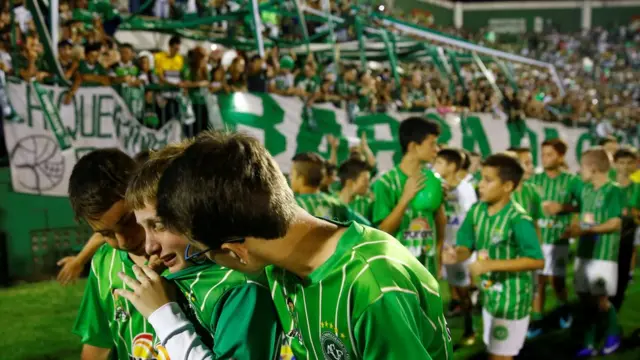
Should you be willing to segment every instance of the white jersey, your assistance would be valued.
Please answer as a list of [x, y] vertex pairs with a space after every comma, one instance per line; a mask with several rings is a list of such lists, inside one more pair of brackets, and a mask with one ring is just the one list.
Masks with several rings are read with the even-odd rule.
[[448, 192], [445, 202], [445, 207], [448, 220], [445, 235], [445, 242], [455, 247], [457, 233], [470, 207], [478, 201], [477, 196], [473, 186], [466, 178], [454, 189]]

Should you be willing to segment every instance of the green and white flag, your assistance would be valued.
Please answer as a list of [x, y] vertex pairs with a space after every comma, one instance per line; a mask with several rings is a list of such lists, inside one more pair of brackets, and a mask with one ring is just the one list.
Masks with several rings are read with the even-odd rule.
[[39, 83], [32, 81], [30, 84], [32, 87], [43, 112], [45, 119], [56, 139], [58, 145], [62, 151], [64, 151], [72, 147], [72, 142], [73, 140], [66, 130], [57, 107], [53, 103], [49, 97], [48, 91], [42, 87]]

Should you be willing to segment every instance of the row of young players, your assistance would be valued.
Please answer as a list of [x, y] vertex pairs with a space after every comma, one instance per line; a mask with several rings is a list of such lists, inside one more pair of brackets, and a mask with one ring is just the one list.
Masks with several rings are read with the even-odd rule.
[[[403, 247], [385, 233], [351, 223], [348, 228], [309, 216], [296, 207], [273, 160], [255, 140], [238, 135], [207, 133], [194, 141], [160, 150], [138, 171], [133, 162], [121, 153], [99, 150], [77, 163], [70, 181], [70, 197], [75, 211], [113, 246], [103, 246], [93, 259], [92, 270], [76, 329], [83, 337], [86, 351], [104, 352], [114, 345], [120, 357], [164, 356], [166, 350], [175, 358], [210, 352], [241, 358], [267, 356], [276, 349], [277, 325], [282, 325], [296, 357], [365, 358], [392, 358], [411, 354], [416, 358], [445, 358], [452, 355], [436, 281]], [[510, 156], [499, 154], [486, 159], [480, 188], [481, 200], [461, 228], [470, 231], [456, 256], [447, 250], [447, 262], [462, 260], [471, 249], [488, 258], [475, 261], [472, 271], [477, 274], [487, 273], [496, 283], [484, 293], [485, 323], [494, 324], [484, 335], [491, 354], [504, 357], [491, 347], [492, 342], [510, 334], [498, 312], [519, 316], [529, 306], [509, 299], [511, 290], [530, 286], [526, 271], [542, 267], [543, 262], [531, 221], [509, 200], [523, 173], [521, 165]], [[403, 224], [409, 203], [423, 182], [419, 174], [428, 152], [434, 153], [438, 127], [421, 118], [403, 122], [399, 134], [405, 155], [399, 167], [381, 177], [385, 180], [399, 175], [398, 202], [378, 224], [381, 229], [398, 222], [415, 241], [428, 232]], [[210, 346], [199, 343], [208, 336], [196, 338], [177, 304], [170, 302], [160, 278], [148, 268], [132, 266], [143, 261], [145, 243], [147, 253], [159, 256], [172, 274], [166, 276], [182, 289], [197, 321], [214, 340]], [[268, 320], [269, 309], [262, 309], [260, 280], [209, 263], [193, 266], [205, 256], [231, 268], [252, 273], [266, 264], [275, 264], [266, 273], [280, 322]], [[165, 346], [153, 347], [154, 341], [140, 342], [153, 333], [141, 316], [147, 316]], [[130, 275], [119, 282], [112, 269], [122, 270]], [[109, 291], [127, 285], [133, 292]], [[379, 219], [383, 213], [375, 201], [374, 211]], [[188, 237], [194, 247], [203, 250], [190, 253]], [[497, 239], [495, 229], [501, 229], [504, 241]], [[388, 334], [404, 334], [400, 340]], [[504, 270], [519, 271], [514, 277]], [[246, 296], [253, 296], [253, 301], [241, 301]], [[130, 250], [128, 254], [111, 247]], [[266, 321], [250, 321], [257, 316]], [[259, 323], [267, 328], [251, 328]], [[128, 183], [127, 198], [122, 196]], [[525, 240], [513, 235], [523, 233]]]
[[[515, 149], [505, 152], [518, 159], [523, 167], [523, 180], [512, 193], [511, 200], [522, 208], [531, 219], [541, 243], [545, 266], [536, 272], [534, 294], [529, 293], [531, 286], [522, 284], [531, 280], [522, 275], [512, 283], [511, 294], [499, 275], [481, 277], [484, 299], [493, 296], [499, 305], [496, 313], [511, 321], [487, 324], [487, 315], [483, 315], [485, 340], [491, 353], [504, 354], [518, 354], [526, 338], [534, 338], [542, 333], [542, 313], [545, 303], [546, 284], [551, 280], [559, 302], [560, 328], [568, 328], [573, 324], [573, 318], [567, 303], [568, 297], [565, 280], [570, 251], [570, 239], [578, 239], [576, 254], [574, 288], [580, 300], [575, 328], [584, 333], [583, 347], [577, 351], [576, 357], [589, 357], [599, 353], [607, 355], [616, 351], [621, 343], [621, 332], [617, 322], [617, 312], [622, 306], [625, 293], [635, 261], [634, 243], [640, 206], [640, 184], [631, 181], [630, 176], [636, 170], [638, 157], [635, 149], [625, 148], [608, 153], [604, 147], [593, 148], [583, 153], [579, 176], [567, 173], [564, 158], [568, 147], [561, 139], [543, 141], [541, 155], [544, 172], [535, 175], [530, 149]], [[465, 335], [462, 343], [471, 343], [474, 337], [471, 323], [469, 293], [470, 273], [476, 275], [497, 270], [491, 265], [489, 270], [472, 258], [462, 267], [446, 267], [449, 282], [453, 286], [465, 319]], [[460, 221], [466, 214], [465, 201], [461, 201], [460, 193], [449, 198], [460, 211], [449, 212], [448, 232], [457, 233], [457, 245], [466, 246], [471, 230], [464, 228], [464, 224], [477, 224], [478, 205], [468, 213], [474, 221]], [[485, 235], [500, 243], [503, 230], [500, 225]], [[606, 335], [600, 351], [596, 350], [600, 343], [596, 338], [597, 332]], [[456, 158], [443, 151], [437, 157]], [[526, 251], [527, 245], [522, 238], [518, 244]], [[505, 249], [506, 253], [515, 251], [526, 257], [519, 249]], [[533, 310], [529, 317], [529, 305], [533, 296]], [[481, 201], [488, 202], [487, 198], [480, 189]], [[478, 251], [479, 260], [488, 255]], [[449, 257], [446, 244], [444, 262]], [[455, 223], [463, 223], [462, 227], [456, 230]], [[597, 329], [597, 323], [604, 324], [604, 329]], [[513, 228], [513, 235], [518, 238], [518, 231]], [[525, 236], [522, 228], [519, 236]], [[453, 238], [447, 233], [447, 240]], [[528, 236], [535, 237], [530, 231]]]
[[[471, 154], [461, 149], [445, 149], [438, 152], [435, 141], [439, 133], [437, 127], [409, 119], [400, 130], [399, 135], [404, 155], [400, 164], [377, 181], [369, 192], [370, 166], [357, 152], [338, 168], [342, 189], [332, 194], [322, 193], [324, 162], [319, 155], [311, 153], [297, 155], [294, 159], [290, 181], [299, 205], [313, 215], [337, 219], [362, 221], [360, 215], [398, 239], [434, 274], [440, 274], [439, 262], [443, 237], [445, 250], [455, 246], [460, 229], [464, 235], [458, 243], [469, 249], [480, 238], [490, 239], [492, 246], [478, 253], [463, 254], [464, 261], [443, 267], [445, 277], [452, 286], [452, 306], [461, 308], [464, 318], [464, 334], [461, 343], [467, 345], [476, 341], [472, 324], [470, 295], [471, 273], [478, 275], [485, 273], [492, 274], [482, 277], [483, 298], [492, 302], [484, 307], [484, 341], [493, 355], [507, 358], [518, 354], [525, 340], [540, 335], [547, 281], [551, 280], [560, 304], [560, 326], [565, 329], [571, 326], [573, 319], [567, 303], [568, 297], [565, 281], [566, 269], [569, 262], [569, 237], [583, 238], [579, 244], [576, 265], [576, 290], [582, 298], [582, 311], [599, 310], [604, 319], [606, 337], [601, 352], [608, 355], [620, 347], [620, 334], [615, 311], [620, 309], [628, 282], [634, 251], [635, 215], [640, 205], [640, 185], [631, 182], [630, 176], [636, 169], [637, 155], [634, 149], [611, 149], [616, 140], [605, 139], [603, 148], [594, 148], [584, 154], [586, 161], [593, 161], [578, 176], [568, 173], [564, 158], [568, 146], [560, 139], [546, 140], [542, 145], [543, 172], [535, 174], [530, 150], [525, 148], [511, 149], [505, 153], [519, 160], [523, 170], [522, 179], [512, 191], [511, 200], [521, 206], [532, 222], [536, 232], [527, 231], [528, 226], [517, 225], [521, 238], [510, 245], [504, 225], [517, 226], [505, 215], [497, 217], [489, 211], [490, 219], [485, 219], [479, 204], [473, 213], [473, 231], [481, 231], [474, 237], [469, 229], [462, 227], [467, 213], [477, 199], [474, 187], [478, 178], [469, 174]], [[449, 189], [447, 199], [441, 208], [434, 211], [422, 211], [412, 207], [411, 201], [424, 185], [421, 169], [425, 163], [431, 164]], [[504, 271], [487, 264], [486, 259], [528, 257], [535, 259], [537, 246], [526, 239], [539, 239], [545, 265], [534, 277], [522, 272], [541, 262], [522, 262], [508, 271], [517, 273], [512, 277], [499, 273]], [[595, 323], [577, 325], [585, 330], [584, 347], [577, 352], [581, 356], [589, 356], [596, 353]], [[592, 174], [603, 168], [617, 184], [598, 183], [608, 178]], [[447, 225], [445, 232], [439, 219], [442, 209], [446, 213]], [[487, 189], [481, 198], [486, 204], [492, 200], [491, 190]], [[616, 170], [610, 169], [611, 164], [604, 155], [614, 160]], [[483, 173], [485, 188], [491, 177]], [[531, 282], [536, 282], [538, 290], [533, 293]]]

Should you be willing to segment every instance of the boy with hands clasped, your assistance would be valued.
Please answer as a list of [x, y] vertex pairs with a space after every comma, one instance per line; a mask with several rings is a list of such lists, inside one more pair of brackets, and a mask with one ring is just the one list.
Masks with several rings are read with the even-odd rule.
[[522, 347], [526, 336], [533, 293], [533, 283], [532, 272], [543, 267], [544, 262], [535, 228], [531, 219], [520, 206], [511, 199], [512, 193], [518, 186], [524, 171], [518, 160], [507, 154], [498, 154], [487, 157], [482, 168], [482, 178], [479, 184], [480, 200], [469, 211], [457, 234], [456, 248], [448, 247], [443, 253], [443, 263], [452, 264], [467, 260], [475, 250], [478, 254], [478, 260], [469, 265], [469, 270], [473, 276], [480, 276], [483, 301], [484, 342], [492, 360], [511, 359], [517, 355]]

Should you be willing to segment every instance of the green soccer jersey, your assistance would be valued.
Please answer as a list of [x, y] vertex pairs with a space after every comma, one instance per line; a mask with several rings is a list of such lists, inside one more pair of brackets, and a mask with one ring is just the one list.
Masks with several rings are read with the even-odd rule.
[[622, 212], [622, 216], [627, 217], [632, 217], [633, 215], [632, 209], [636, 209], [636, 210], [640, 209], [640, 183], [631, 182], [626, 186], [619, 185], [623, 193], [623, 199], [624, 203]]
[[130, 62], [126, 64], [119, 62], [111, 67], [112, 74], [115, 76], [120, 77], [128, 76], [137, 77], [139, 73], [139, 70], [137, 66], [131, 62]]
[[[551, 201], [563, 204], [570, 204], [576, 202], [579, 196], [579, 189], [581, 182], [577, 176], [567, 172], [562, 172], [555, 177], [551, 177], [545, 172], [535, 175], [530, 179], [530, 183], [536, 186], [540, 192], [542, 202], [547, 201]], [[568, 239], [561, 239], [562, 235], [571, 221], [571, 214], [564, 214], [547, 216], [542, 212], [538, 221], [543, 243], [553, 245], [568, 245]]]
[[108, 74], [105, 68], [99, 63], [92, 65], [85, 61], [80, 61], [78, 70], [80, 74], [87, 75], [100, 75], [104, 76], [108, 75]]
[[[409, 205], [403, 215], [401, 223], [398, 229], [394, 235], [414, 256], [418, 257], [432, 274], [437, 274], [438, 264], [437, 264], [435, 224], [435, 213], [427, 211], [421, 211], [414, 209]], [[381, 176], [373, 185], [375, 200], [373, 208], [373, 224], [377, 226], [392, 212], [402, 195], [408, 176], [402, 172], [398, 166], [397, 166]]]
[[336, 85], [337, 92], [340, 96], [344, 96], [349, 97], [357, 96], [358, 88], [357, 83], [353, 82], [348, 82], [343, 79], [339, 79]]
[[370, 193], [365, 195], [357, 195], [350, 201], [348, 205], [351, 210], [361, 215], [365, 218], [370, 222], [372, 222], [373, 209], [374, 199], [373, 194]]
[[[592, 184], [584, 184], [581, 192], [580, 211], [580, 226], [583, 228], [589, 228], [595, 225], [602, 224], [613, 218], [620, 218], [625, 204], [623, 197], [623, 193], [619, 186], [615, 183], [609, 181], [596, 190]], [[620, 231], [603, 234], [593, 234], [581, 236], [578, 243], [577, 254], [578, 258], [611, 261], [617, 262], [620, 242]]]
[[[99, 63], [92, 65], [87, 62], [83, 60], [84, 61], [80, 61], [78, 69], [78, 73], [82, 75], [87, 75], [106, 76], [108, 75], [107, 70]], [[83, 81], [83, 86], [98, 86], [103, 85], [97, 82], [89, 81]]]
[[310, 95], [314, 94], [318, 89], [320, 85], [320, 79], [316, 76], [308, 78], [303, 75], [298, 77], [295, 81], [295, 86], [298, 88], [303, 90]]
[[420, 88], [416, 88], [412, 86], [410, 86], [407, 91], [407, 100], [409, 103], [409, 109], [416, 111], [420, 110], [424, 110], [424, 107], [420, 106], [416, 106], [414, 103], [417, 101], [422, 101], [426, 100], [426, 95], [424, 89]]
[[[469, 211], [457, 235], [457, 245], [465, 247], [473, 251], [478, 251], [478, 259], [507, 260], [522, 258], [544, 259], [532, 220], [520, 205], [511, 201], [494, 215], [488, 215], [488, 204], [484, 202], [478, 202]], [[533, 288], [533, 272], [529, 271], [519, 272], [491, 272], [481, 275], [481, 286], [483, 297], [483, 308], [495, 317], [510, 320], [521, 319], [529, 315], [531, 307]]]
[[350, 208], [335, 197], [321, 192], [310, 194], [297, 194], [295, 197], [298, 205], [314, 216], [341, 222], [356, 221], [365, 225], [370, 225], [369, 221], [361, 215], [351, 210]]
[[272, 295], [288, 341], [297, 359], [385, 360], [408, 359], [453, 359], [451, 341], [447, 326], [437, 280], [395, 239], [384, 232], [352, 222], [341, 237], [333, 255], [304, 280], [280, 268], [270, 267], [267, 271]]
[[524, 208], [528, 215], [536, 222], [541, 218], [542, 212], [541, 197], [538, 190], [536, 186], [532, 184], [524, 182], [519, 190], [512, 193], [512, 200], [517, 203]]
[[111, 359], [126, 360], [134, 359], [155, 360], [169, 360], [168, 352], [160, 345], [152, 327], [140, 313], [125, 299], [114, 294], [113, 289], [128, 288], [118, 276], [118, 272], [123, 272], [130, 277], [135, 278], [132, 268], [134, 264], [127, 252], [115, 249], [106, 244], [99, 248], [92, 260], [90, 272], [82, 301], [74, 327], [73, 332], [81, 337], [81, 343], [101, 348], [109, 348], [116, 352]]
[[192, 317], [197, 318], [200, 323], [213, 337], [213, 351], [217, 358], [232, 359], [273, 359], [280, 353], [280, 337], [281, 331], [265, 278], [251, 279], [239, 272], [213, 264], [206, 264], [189, 267], [165, 277], [169, 280], [174, 281], [187, 299]]

